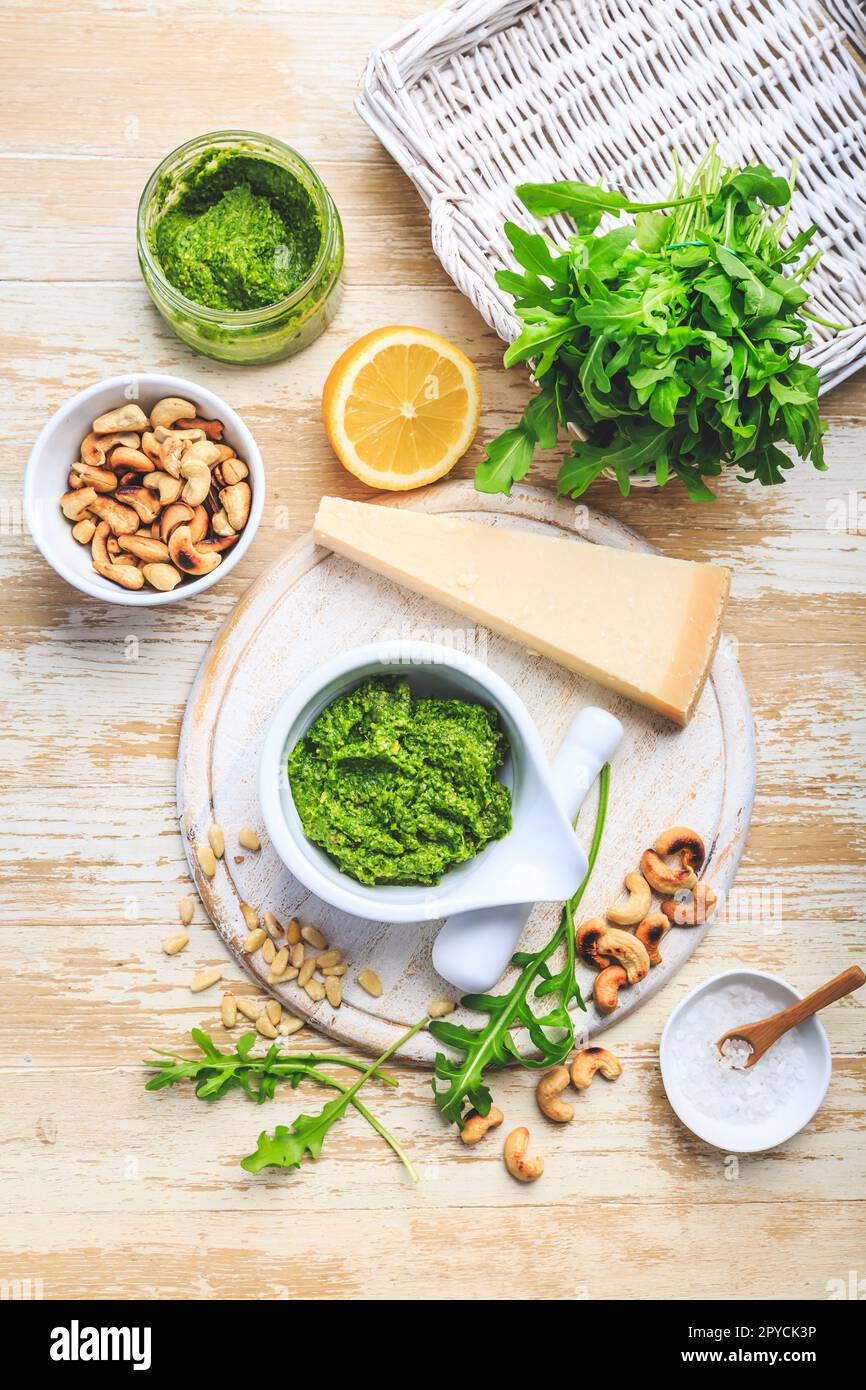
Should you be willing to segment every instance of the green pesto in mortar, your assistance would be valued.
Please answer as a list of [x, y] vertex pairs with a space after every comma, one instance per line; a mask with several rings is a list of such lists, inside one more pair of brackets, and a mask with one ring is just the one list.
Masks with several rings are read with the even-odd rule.
[[200, 305], [223, 310], [252, 310], [272, 305], [289, 296], [309, 278], [321, 250], [323, 232], [316, 207], [308, 190], [292, 173], [267, 160], [229, 151], [208, 151], [186, 172], [178, 195], [155, 224], [151, 247], [167, 279], [179, 292]]
[[446, 870], [477, 855], [490, 841], [503, 837], [511, 827], [511, 793], [497, 777], [509, 748], [497, 712], [486, 706], [457, 699], [416, 698], [403, 678], [372, 678], [325, 708], [288, 757], [288, 775], [293, 798], [307, 837], [325, 851], [345, 874], [367, 885], [434, 885]]

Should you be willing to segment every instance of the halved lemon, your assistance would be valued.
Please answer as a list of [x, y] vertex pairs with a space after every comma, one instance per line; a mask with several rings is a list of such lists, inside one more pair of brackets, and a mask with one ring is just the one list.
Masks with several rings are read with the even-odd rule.
[[478, 374], [472, 362], [453, 344], [433, 332], [414, 327], [392, 326], [375, 330], [359, 339], [335, 362], [324, 387], [322, 405], [324, 422], [330, 443], [345, 468], [370, 486], [390, 490], [409, 490], [429, 483], [445, 475], [467, 450], [478, 428], [481, 400]]

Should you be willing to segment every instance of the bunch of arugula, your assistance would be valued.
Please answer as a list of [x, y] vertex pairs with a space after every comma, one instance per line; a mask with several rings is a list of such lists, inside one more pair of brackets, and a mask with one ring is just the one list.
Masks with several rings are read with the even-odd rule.
[[[784, 240], [793, 184], [761, 165], [727, 169], [711, 148], [685, 188], [677, 166], [675, 195], [660, 203], [635, 203], [621, 193], [573, 182], [522, 185], [515, 191], [527, 210], [541, 217], [564, 215], [576, 229], [563, 248], [510, 222], [504, 227], [522, 271], [500, 270], [496, 282], [513, 297], [523, 329], [504, 355], [505, 366], [527, 361], [540, 388], [519, 422], [492, 441], [475, 477], [478, 490], [505, 493], [529, 472], [536, 448], [555, 448], [559, 426], [576, 425], [583, 434], [560, 467], [558, 492], [579, 498], [604, 468], [614, 469], [623, 496], [629, 493], [630, 475], [653, 475], [660, 486], [677, 476], [696, 502], [715, 497], [705, 480], [732, 466], [740, 481], [778, 484], [793, 463], [778, 445], [785, 442], [823, 471], [817, 371], [797, 359], [810, 338], [808, 320], [841, 329], [806, 311], [804, 281], [820, 257], [818, 250], [801, 259], [817, 227]], [[599, 231], [604, 213], [635, 214], [626, 224]]]
[[[194, 1081], [197, 1098], [214, 1101], [236, 1087], [258, 1103], [273, 1099], [278, 1082], [288, 1080], [294, 1090], [305, 1077], [340, 1093], [315, 1117], [300, 1115], [290, 1128], [278, 1125], [272, 1138], [265, 1130], [259, 1137], [256, 1151], [241, 1161], [241, 1166], [253, 1173], [269, 1166], [298, 1167], [306, 1154], [316, 1160], [320, 1155], [328, 1130], [344, 1116], [350, 1105], [383, 1137], [416, 1182], [418, 1174], [396, 1137], [361, 1103], [357, 1092], [372, 1077], [394, 1087], [399, 1083], [381, 1069], [382, 1064], [428, 1021], [425, 1017], [373, 1063], [368, 1065], [351, 1058], [334, 1054], [282, 1053], [275, 1043], [263, 1057], [250, 1055], [258, 1037], [252, 1031], [239, 1038], [235, 1053], [222, 1052], [208, 1035], [196, 1028], [191, 1035], [202, 1055], [190, 1059], [164, 1050], [144, 1064], [156, 1073], [146, 1082], [146, 1090], [158, 1090], [189, 1080]], [[325, 1065], [345, 1067], [361, 1073], [349, 1088], [322, 1070]]]
[[[575, 913], [591, 876], [601, 844], [609, 795], [610, 767], [606, 764], [600, 775], [598, 808], [586, 875], [573, 896], [564, 905], [560, 923], [548, 942], [535, 952], [516, 952], [511, 961], [520, 970], [511, 988], [502, 995], [481, 994], [463, 996], [461, 1006], [488, 1015], [487, 1023], [475, 1029], [441, 1019], [430, 1022], [430, 1031], [436, 1039], [463, 1055], [455, 1061], [441, 1053], [436, 1055], [433, 1083], [436, 1104], [445, 1117], [462, 1129], [469, 1108], [486, 1116], [493, 1100], [484, 1079], [487, 1069], [516, 1061], [529, 1068], [543, 1068], [563, 1062], [575, 1044], [574, 1028], [568, 1006], [573, 1000], [582, 1010], [586, 1010], [575, 975]], [[520, 1054], [513, 1029], [525, 1028], [539, 1056], [527, 1058]], [[564, 964], [555, 973], [547, 963], [563, 943], [566, 951]], [[537, 1013], [532, 1002], [545, 999], [555, 996], [554, 1006], [544, 1014]]]

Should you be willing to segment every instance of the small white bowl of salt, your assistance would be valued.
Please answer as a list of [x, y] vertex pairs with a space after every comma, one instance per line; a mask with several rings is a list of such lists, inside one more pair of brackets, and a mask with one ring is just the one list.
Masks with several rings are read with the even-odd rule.
[[826, 1094], [831, 1072], [831, 1053], [826, 1031], [814, 1015], [780, 1037], [752, 1067], [746, 1067], [752, 1049], [743, 1039], [729, 1038], [720, 1054], [717, 1041], [730, 1029], [764, 1018], [798, 1001], [802, 996], [778, 976], [751, 970], [735, 970], [716, 975], [692, 992], [673, 1012], [663, 1032], [660, 1048], [662, 1078], [669, 1101], [681, 1121], [702, 1140], [730, 1153], [752, 1153], [771, 1149], [791, 1138], [810, 1121]]

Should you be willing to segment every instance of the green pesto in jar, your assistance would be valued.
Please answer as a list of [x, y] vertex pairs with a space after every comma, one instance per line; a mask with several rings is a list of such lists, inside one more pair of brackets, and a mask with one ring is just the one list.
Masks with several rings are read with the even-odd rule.
[[322, 248], [323, 231], [314, 200], [304, 184], [291, 172], [266, 159], [225, 150], [206, 151], [185, 174], [177, 195], [155, 223], [151, 248], [166, 278], [181, 294], [200, 305], [219, 310], [254, 310], [275, 304], [289, 296], [310, 278]]
[[498, 777], [509, 747], [497, 712], [485, 705], [459, 700], [414, 697], [405, 679], [373, 677], [325, 708], [288, 757], [288, 775], [293, 799], [306, 835], [332, 858], [343, 873], [366, 885], [435, 885], [447, 870], [477, 855], [488, 843], [505, 835], [511, 827], [511, 793]]

